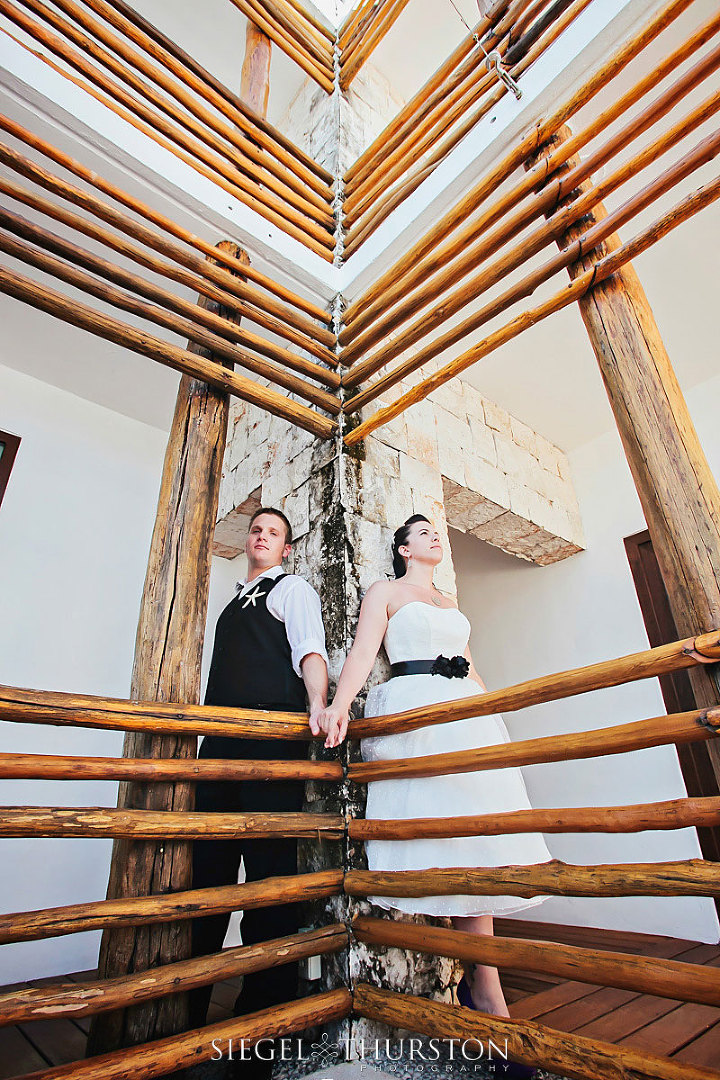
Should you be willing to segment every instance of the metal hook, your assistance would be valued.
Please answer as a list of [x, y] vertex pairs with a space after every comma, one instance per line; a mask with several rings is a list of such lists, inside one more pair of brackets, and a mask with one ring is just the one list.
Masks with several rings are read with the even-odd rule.
[[522, 92], [517, 83], [502, 65], [502, 59], [498, 50], [494, 50], [485, 56], [485, 62], [488, 72], [494, 72], [504, 85], [513, 92], [518, 101], [522, 96]]

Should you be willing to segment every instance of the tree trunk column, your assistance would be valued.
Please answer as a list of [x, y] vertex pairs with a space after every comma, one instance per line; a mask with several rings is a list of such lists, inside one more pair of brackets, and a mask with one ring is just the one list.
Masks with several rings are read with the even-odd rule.
[[271, 41], [254, 23], [248, 20], [246, 30], [245, 57], [241, 74], [241, 98], [251, 108], [262, 117], [266, 117], [269, 92], [269, 78], [271, 55]]
[[[592, 288], [579, 302], [581, 314], [594, 350], [649, 530], [679, 633], [687, 637], [720, 627], [720, 493], [701, 446], [646, 295], [631, 264]], [[719, 704], [720, 693], [715, 670], [699, 667], [689, 672], [699, 707]], [[593, 266], [606, 252], [617, 248], [622, 241], [614, 233], [598, 248], [568, 268], [572, 279]], [[557, 242], [562, 248], [607, 214], [600, 203]], [[714, 742], [704, 744], [720, 784], [720, 746]], [[548, 143], [539, 156], [545, 156], [570, 134], [565, 127]], [[569, 160], [567, 168], [576, 166], [578, 158]], [[586, 191], [592, 184], [587, 180], [580, 188]]]
[[[198, 704], [200, 697], [202, 652], [207, 611], [212, 540], [216, 518], [229, 411], [228, 395], [184, 375], [180, 383], [166, 454], [138, 626], [131, 689], [131, 699]], [[108, 898], [162, 894], [190, 888], [192, 868], [191, 843], [118, 840], [114, 844], [107, 894]], [[142, 970], [190, 957], [190, 924], [186, 921], [103, 931], [98, 970], [103, 979]], [[95, 1054], [178, 1032], [187, 1026], [187, 997], [183, 993], [98, 1017], [92, 1023], [87, 1053]], [[144, 784], [121, 783], [118, 807], [172, 812], [193, 810], [194, 786], [187, 783]], [[195, 758], [197, 751], [197, 736], [155, 736], [144, 733], [127, 733], [123, 749], [124, 757]], [[247, 264], [247, 256], [235, 245], [224, 241], [218, 247]], [[200, 305], [219, 311], [219, 306], [203, 296]], [[191, 342], [190, 351], [211, 355]]]

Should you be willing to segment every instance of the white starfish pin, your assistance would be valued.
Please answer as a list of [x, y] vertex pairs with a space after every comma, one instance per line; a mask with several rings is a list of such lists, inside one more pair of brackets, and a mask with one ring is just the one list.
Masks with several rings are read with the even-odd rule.
[[260, 591], [260, 587], [258, 584], [251, 592], [246, 595], [245, 601], [242, 606], [243, 609], [247, 607], [251, 604], [254, 608], [257, 600], [267, 594]]

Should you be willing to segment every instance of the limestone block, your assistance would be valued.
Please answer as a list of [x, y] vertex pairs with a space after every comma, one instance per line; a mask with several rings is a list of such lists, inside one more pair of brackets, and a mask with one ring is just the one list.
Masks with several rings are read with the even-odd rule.
[[365, 461], [368, 466], [378, 470], [387, 476], [400, 477], [400, 452], [376, 439], [373, 434], [364, 441], [365, 453]]
[[467, 532], [467, 520], [472, 511], [485, 502], [484, 496], [461, 485], [445, 477], [443, 481], [444, 506], [448, 523], [453, 527], [463, 532]]
[[[479, 528], [499, 517], [507, 511], [506, 507], [498, 504], [489, 499], [483, 499], [480, 503], [468, 512], [466, 522], [466, 531], [476, 535]], [[456, 526], [453, 521], [448, 522], [454, 527]]]
[[468, 457], [465, 463], [465, 486], [472, 491], [480, 494], [494, 503], [500, 504], [507, 509], [510, 505], [508, 476], [497, 467], [480, 458]]
[[458, 380], [453, 380], [432, 391], [427, 400], [440, 409], [444, 410], [461, 419], [466, 416], [467, 405], [464, 395], [462, 385]]
[[546, 525], [550, 509], [550, 505], [547, 499], [536, 491], [527, 487], [519, 481], [509, 478], [510, 509], [516, 514], [536, 524]]
[[[407, 453], [408, 447], [407, 425], [405, 419], [402, 414], [389, 423], [380, 428], [374, 433], [377, 440], [394, 449], [400, 451]], [[363, 418], [365, 418], [365, 411], [363, 411]]]
[[400, 478], [413, 494], [418, 493], [429, 496], [436, 501], [442, 501], [442, 480], [439, 471], [430, 465], [407, 454], [400, 454]]
[[545, 469], [540, 469], [537, 475], [536, 489], [549, 500], [553, 502], [575, 502], [574, 492], [570, 484], [565, 480], [556, 472], [550, 472]]
[[482, 458], [493, 466], [497, 464], [497, 451], [493, 431], [485, 422], [483, 413], [481, 411], [479, 416], [468, 414], [468, 421], [470, 432], [470, 441], [467, 446], [467, 451], [474, 456], [478, 456]]
[[471, 432], [466, 420], [456, 417], [445, 409], [438, 409], [438, 454], [441, 474], [460, 483], [465, 483], [465, 461], [467, 454], [467, 449], [471, 441]]
[[497, 453], [497, 460], [499, 468], [510, 477], [530, 488], [534, 486], [533, 482], [537, 474], [537, 463], [527, 450], [522, 449], [513, 440], [495, 432], [494, 436]]
[[439, 468], [438, 443], [438, 436], [436, 411], [431, 401], [423, 401], [408, 411], [406, 423], [408, 455], [425, 464], [435, 468]]
[[310, 482], [308, 481], [298, 488], [294, 490], [284, 499], [281, 507], [291, 524], [294, 537], [299, 538], [309, 532], [310, 528], [309, 499], [309, 492]]
[[247, 425], [241, 422], [239, 422], [229, 428], [229, 436], [226, 457], [226, 462], [231, 470], [235, 468], [242, 462], [249, 452], [249, 443]]
[[546, 469], [551, 472], [555, 472], [560, 476], [560, 462], [562, 461], [567, 464], [566, 458], [562, 451], [547, 440], [538, 437], [537, 442], [537, 454], [540, 464]]
[[520, 421], [515, 417], [511, 417], [511, 433], [513, 441], [521, 448], [527, 451], [537, 458], [537, 434], [532, 428]]
[[493, 402], [483, 399], [483, 407], [486, 425], [491, 428], [510, 438], [512, 437], [510, 414]]

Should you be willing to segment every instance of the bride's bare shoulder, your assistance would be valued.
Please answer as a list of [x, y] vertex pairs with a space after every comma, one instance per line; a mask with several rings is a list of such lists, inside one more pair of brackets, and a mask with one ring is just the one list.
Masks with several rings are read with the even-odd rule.
[[384, 579], [380, 579], [372, 584], [365, 593], [365, 597], [377, 601], [392, 596], [397, 583]]

